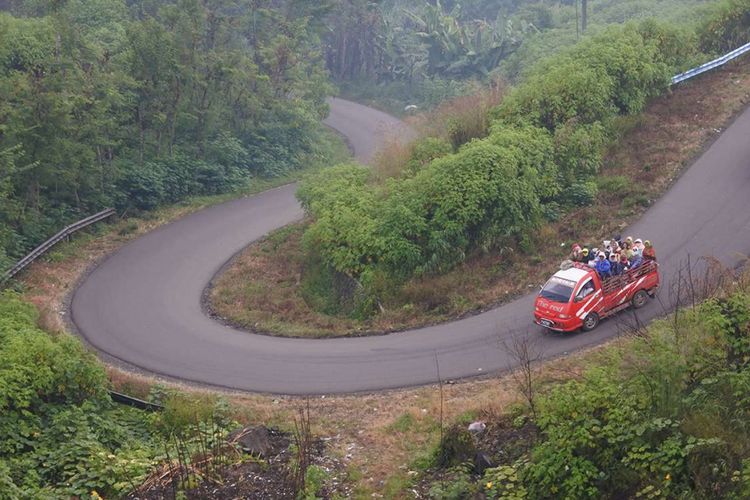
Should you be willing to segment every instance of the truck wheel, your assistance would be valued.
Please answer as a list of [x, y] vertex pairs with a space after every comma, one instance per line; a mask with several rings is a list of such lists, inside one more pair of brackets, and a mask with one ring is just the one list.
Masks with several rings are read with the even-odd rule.
[[643, 307], [646, 303], [648, 299], [648, 293], [644, 290], [640, 290], [636, 292], [632, 299], [632, 306], [636, 309]]
[[594, 329], [598, 326], [599, 322], [599, 316], [595, 313], [590, 313], [586, 318], [583, 323], [582, 328], [583, 331], [590, 331]]

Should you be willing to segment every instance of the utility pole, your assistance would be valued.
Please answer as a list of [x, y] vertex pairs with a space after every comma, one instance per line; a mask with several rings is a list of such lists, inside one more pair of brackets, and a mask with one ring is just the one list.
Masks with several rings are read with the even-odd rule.
[[581, 30], [584, 34], [585, 33], [587, 28], [587, 1], [589, 0], [581, 0], [581, 5], [582, 9], [581, 16]]
[[578, 0], [575, 0], [574, 4], [575, 8], [576, 28], [576, 41], [578, 41], [579, 37], [579, 17], [578, 4]]

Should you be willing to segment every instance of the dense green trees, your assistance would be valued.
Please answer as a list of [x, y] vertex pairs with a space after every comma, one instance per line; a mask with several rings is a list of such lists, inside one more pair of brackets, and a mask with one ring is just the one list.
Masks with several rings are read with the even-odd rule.
[[147, 209], [194, 194], [209, 194], [231, 190], [253, 176], [274, 176], [301, 167], [319, 155], [320, 120], [326, 113], [324, 97], [330, 93], [319, 40], [321, 12], [293, 1], [191, 0], [125, 2], [121, 0], [72, 1], [64, 2], [14, 1], [12, 13], [0, 13], [0, 253], [17, 257], [66, 223], [112, 203], [119, 208]]

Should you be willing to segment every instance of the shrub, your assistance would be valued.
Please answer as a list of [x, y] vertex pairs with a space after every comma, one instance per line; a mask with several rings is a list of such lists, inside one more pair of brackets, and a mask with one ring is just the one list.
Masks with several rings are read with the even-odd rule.
[[596, 177], [596, 182], [599, 193], [615, 195], [621, 197], [627, 195], [631, 192], [633, 181], [625, 176], [602, 176], [604, 175]]
[[560, 175], [566, 185], [582, 180], [586, 180], [598, 173], [607, 141], [605, 130], [600, 121], [592, 124], [579, 125], [575, 119], [559, 126], [555, 131], [555, 161], [560, 171]]
[[535, 189], [541, 200], [548, 200], [557, 195], [560, 189], [560, 185], [558, 181], [559, 173], [558, 167], [554, 161], [554, 147], [551, 135], [546, 129], [530, 126], [512, 127], [499, 122], [493, 126], [488, 141], [501, 147], [514, 149], [519, 163], [519, 169], [524, 175], [534, 179]]
[[75, 338], [67, 335], [50, 336], [35, 326], [37, 314], [33, 306], [23, 303], [16, 294], [6, 293], [0, 295], [0, 376], [0, 486], [3, 492], [21, 491], [20, 497], [85, 497], [95, 490], [108, 496], [119, 496], [132, 489], [132, 485], [149, 470], [153, 463], [154, 452], [150, 445], [147, 420], [138, 411], [114, 409], [106, 392], [106, 377], [103, 369]]
[[699, 30], [700, 43], [703, 50], [710, 53], [726, 53], [750, 41], [750, 0], [725, 0], [716, 6], [713, 14], [706, 19]]
[[427, 137], [415, 142], [412, 146], [411, 154], [406, 167], [408, 173], [412, 175], [419, 171], [430, 163], [434, 159], [447, 155], [454, 151], [450, 143], [442, 139], [433, 137]]
[[604, 498], [619, 497], [742, 498], [748, 490], [748, 454], [750, 450], [750, 399], [747, 395], [750, 390], [750, 296], [739, 290], [727, 296], [711, 300], [651, 326], [648, 331], [622, 345], [610, 347], [580, 378], [555, 387], [539, 398], [537, 422], [543, 438], [527, 457], [514, 464], [487, 470], [483, 479], [487, 496], [493, 498]]
[[476, 141], [464, 147], [456, 154], [437, 159], [415, 177], [393, 186], [394, 193], [386, 203], [387, 213], [392, 216], [388, 225], [386, 252], [384, 261], [389, 269], [399, 269], [406, 256], [408, 265], [413, 262], [418, 264], [415, 269], [403, 268], [408, 272], [433, 272], [446, 270], [464, 259], [467, 250], [474, 246], [487, 246], [507, 245], [531, 229], [539, 221], [540, 211], [538, 197], [535, 191], [537, 178], [526, 169], [519, 149], [494, 145], [486, 141]]
[[588, 181], [590, 182], [576, 182], [569, 186], [564, 194], [565, 201], [570, 204], [577, 206], [586, 206], [592, 204], [597, 194], [597, 186], [595, 182]]
[[337, 270], [351, 277], [359, 277], [382, 251], [382, 242], [376, 234], [378, 209], [373, 191], [366, 183], [369, 172], [365, 168], [354, 165], [342, 165], [324, 170], [318, 174], [306, 178], [300, 185], [297, 196], [307, 211], [317, 218], [305, 233], [303, 243], [309, 251], [319, 252], [325, 263]]
[[117, 183], [117, 191], [121, 194], [117, 201], [117, 209], [134, 208], [141, 210], [149, 210], [155, 208], [161, 204], [165, 197], [165, 185], [166, 174], [160, 165], [144, 165], [130, 164], [123, 168], [123, 172]]
[[574, 118], [582, 124], [602, 122], [619, 113], [636, 113], [642, 110], [647, 98], [663, 92], [669, 84], [670, 69], [660, 54], [658, 43], [644, 38], [635, 25], [631, 25], [610, 29], [579, 44], [566, 53], [542, 61], [536, 65], [525, 82], [513, 90], [495, 112], [496, 117], [506, 121], [531, 123], [552, 130]]
[[494, 468], [487, 469], [484, 474], [482, 481], [484, 485], [484, 491], [488, 498], [502, 500], [523, 500], [527, 498], [528, 494], [519, 476], [519, 466], [515, 465], [505, 465]]
[[443, 481], [432, 485], [428, 492], [429, 497], [438, 500], [461, 500], [469, 498], [475, 498], [477, 493], [478, 488], [471, 481], [471, 464], [462, 464], [451, 468], [447, 474], [447, 482]]

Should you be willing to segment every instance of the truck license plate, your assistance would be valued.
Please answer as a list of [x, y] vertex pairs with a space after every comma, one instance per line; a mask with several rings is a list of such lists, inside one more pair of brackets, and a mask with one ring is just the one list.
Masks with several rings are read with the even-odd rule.
[[544, 319], [541, 319], [540, 322], [543, 326], [547, 327], [551, 327], [555, 324], [552, 321]]

